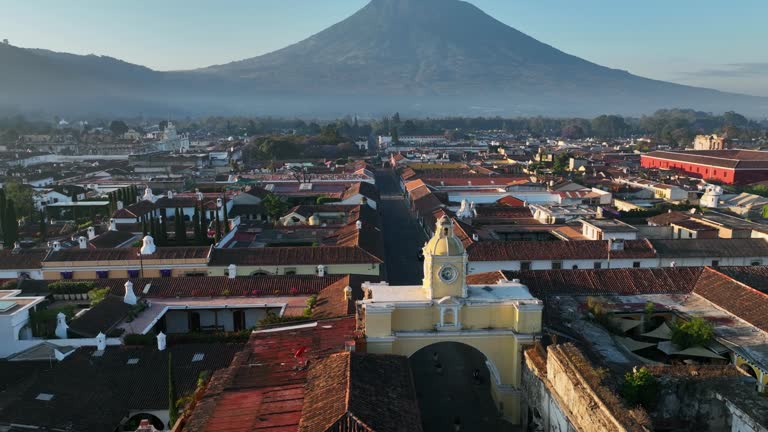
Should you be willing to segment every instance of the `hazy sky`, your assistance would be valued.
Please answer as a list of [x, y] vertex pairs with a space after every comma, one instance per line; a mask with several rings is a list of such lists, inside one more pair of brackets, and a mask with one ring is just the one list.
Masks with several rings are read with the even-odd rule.
[[[768, 96], [768, 24], [768, 0], [469, 0], [474, 4], [501, 21], [566, 52], [606, 66], [622, 69], [647, 77], [732, 91]], [[0, 0], [0, 39], [8, 38], [13, 45], [78, 53], [107, 55], [160, 70], [185, 69], [218, 64], [259, 55], [303, 39], [348, 16], [366, 4], [366, 0], [67, 0]]]

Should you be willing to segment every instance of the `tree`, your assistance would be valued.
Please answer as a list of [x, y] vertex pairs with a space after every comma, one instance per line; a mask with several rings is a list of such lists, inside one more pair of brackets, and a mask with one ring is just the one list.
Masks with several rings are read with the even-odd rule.
[[115, 120], [110, 123], [109, 130], [115, 135], [121, 135], [127, 132], [128, 132], [129, 129], [125, 122], [124, 122], [120, 120]]
[[165, 244], [167, 240], [167, 221], [168, 217], [167, 214], [166, 209], [162, 209], [161, 211], [159, 231], [159, 239], [161, 244]]
[[40, 213], [39, 217], [40, 217], [39, 223], [40, 237], [44, 242], [47, 236], [47, 224], [45, 220], [45, 216], [44, 211], [41, 210]]
[[392, 143], [395, 144], [399, 143], [399, 138], [398, 129], [395, 127], [393, 127], [390, 134], [391, 135]]
[[268, 215], [273, 221], [278, 219], [283, 216], [287, 208], [287, 204], [278, 196], [274, 194], [269, 194], [264, 198], [263, 202]]
[[142, 221], [142, 237], [146, 237], [148, 233], [148, 224], [146, 218], [143, 218]]
[[220, 217], [218, 209], [215, 212], [215, 231], [214, 238], [217, 243], [218, 243], [221, 238], [221, 224]]
[[192, 218], [192, 222], [194, 230], [194, 237], [195, 241], [202, 243], [204, 237], [202, 234], [202, 229], [200, 225], [200, 214], [199, 207], [195, 205], [194, 213]]
[[695, 346], [701, 346], [711, 341], [714, 335], [712, 324], [700, 317], [695, 317], [682, 323], [675, 323], [672, 327], [672, 342], [680, 348], [685, 349]]
[[200, 223], [201, 239], [207, 239], [208, 237], [208, 224], [206, 212], [204, 207], [202, 207], [202, 203], [201, 202]]
[[4, 223], [3, 229], [4, 239], [4, 244], [8, 247], [12, 247], [18, 240], [18, 223], [16, 211], [13, 199], [8, 199], [6, 202], [6, 212], [3, 219]]
[[172, 429], [179, 417], [179, 412], [177, 404], [178, 398], [175, 382], [175, 374], [173, 364], [172, 355], [169, 351], [168, 356], [168, 402], [169, 406], [168, 410], [169, 414], [169, 425]]
[[175, 237], [177, 245], [186, 245], [186, 227], [183, 218], [183, 213], [181, 209], [177, 208], [175, 210]]
[[657, 379], [649, 372], [647, 368], [643, 367], [639, 369], [636, 368], [631, 372], [626, 373], [624, 379], [621, 389], [621, 394], [630, 405], [641, 405], [647, 409], [652, 409], [658, 395], [659, 385]]
[[223, 205], [222, 205], [224, 229], [226, 233], [230, 232], [229, 220], [227, 208], [226, 201], [225, 199], [222, 199]]
[[34, 192], [31, 187], [19, 183], [14, 181], [10, 181], [4, 185], [6, 199], [13, 200], [16, 206], [17, 217], [30, 217], [34, 209]]
[[566, 153], [562, 153], [555, 156], [553, 166], [553, 171], [558, 174], [562, 174], [568, 169], [570, 156]]

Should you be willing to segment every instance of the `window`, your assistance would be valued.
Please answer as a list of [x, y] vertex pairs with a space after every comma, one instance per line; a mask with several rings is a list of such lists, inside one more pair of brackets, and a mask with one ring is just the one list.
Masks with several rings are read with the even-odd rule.
[[552, 269], [554, 270], [558, 270], [562, 269], [562, 262], [552, 262]]
[[520, 267], [521, 270], [524, 271], [531, 270], [531, 262], [529, 261], [523, 261], [525, 262], [521, 262]]
[[286, 268], [284, 272], [284, 275], [291, 276], [293, 276], [297, 274], [297, 270], [294, 268]]
[[47, 401], [51, 401], [54, 397], [54, 395], [52, 394], [45, 393], [41, 393], [37, 395], [36, 400]]
[[693, 234], [692, 232], [688, 232], [688, 238], [693, 238]]
[[573, 265], [572, 268], [574, 270], [578, 270], [578, 265]]
[[635, 268], [639, 268], [641, 267], [641, 263], [639, 261], [635, 261], [634, 263], [633, 261], [632, 267]]
[[713, 260], [711, 264], [712, 267], [716, 267], [719, 266], [719, 260]]
[[135, 365], [139, 363], [139, 358], [129, 358], [126, 363], [128, 365]]
[[205, 355], [203, 354], [205, 353], [195, 353], [191, 361], [194, 362], [199, 362], [203, 360]]
[[750, 263], [751, 266], [758, 266], [762, 265], [762, 262], [758, 260], [755, 260]]
[[601, 269], [602, 267], [602, 263], [600, 262], [594, 262], [593, 268], [596, 269]]

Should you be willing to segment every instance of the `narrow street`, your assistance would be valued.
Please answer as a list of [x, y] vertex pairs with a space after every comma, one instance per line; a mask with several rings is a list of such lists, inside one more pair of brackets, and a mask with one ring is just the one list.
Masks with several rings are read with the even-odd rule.
[[422, 283], [423, 273], [422, 262], [417, 259], [418, 250], [423, 247], [425, 240], [424, 234], [409, 211], [407, 204], [399, 187], [397, 179], [392, 171], [387, 168], [376, 172], [376, 183], [381, 195], [381, 201], [379, 206], [382, 216], [382, 227], [384, 239], [386, 279], [391, 285], [417, 285]]

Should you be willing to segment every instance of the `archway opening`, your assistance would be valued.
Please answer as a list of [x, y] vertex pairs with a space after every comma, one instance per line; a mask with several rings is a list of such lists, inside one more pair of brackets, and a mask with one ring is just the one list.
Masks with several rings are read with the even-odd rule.
[[139, 413], [129, 418], [124, 424], [122, 428], [123, 431], [136, 431], [140, 424], [142, 420], [147, 419], [156, 429], [161, 431], [166, 429], [164, 424], [162, 420], [156, 416], [152, 414], [146, 413]]
[[492, 376], [486, 364], [487, 360], [486, 356], [474, 347], [458, 342], [440, 342], [425, 347], [414, 353], [409, 359], [414, 378], [424, 432], [454, 431], [459, 423], [461, 432], [487, 432], [512, 430], [511, 425], [504, 420], [492, 396], [491, 385]]

